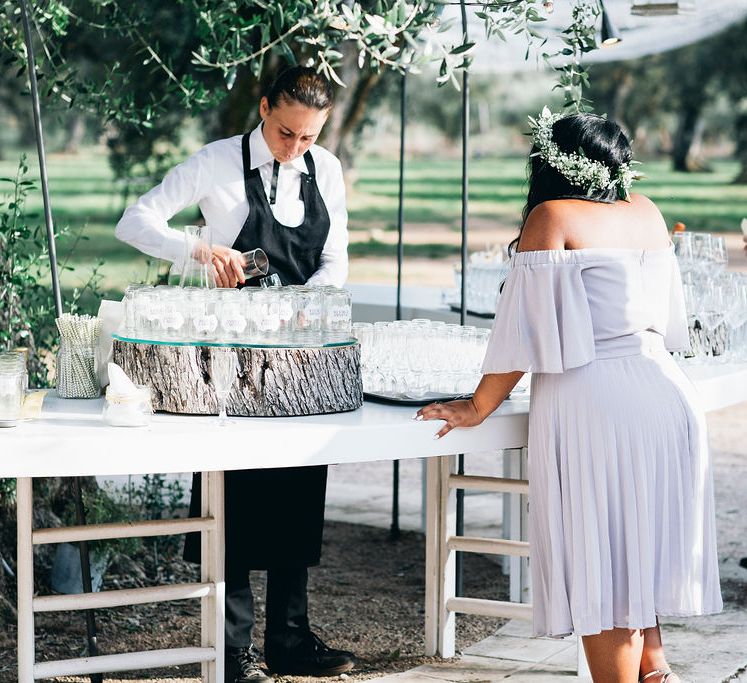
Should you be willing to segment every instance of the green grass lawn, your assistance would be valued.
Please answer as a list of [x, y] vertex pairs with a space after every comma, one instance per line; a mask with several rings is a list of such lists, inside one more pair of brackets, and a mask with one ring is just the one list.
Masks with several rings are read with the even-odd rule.
[[[114, 227], [123, 210], [122, 197], [113, 180], [104, 152], [92, 149], [75, 156], [52, 156], [49, 161], [50, 188], [56, 225], [69, 225], [72, 236], [60, 241], [58, 248], [61, 262], [73, 266], [76, 270], [62, 274], [65, 289], [78, 286], [87, 280], [92, 265], [100, 258], [105, 260], [103, 287], [110, 292], [120, 292], [128, 282], [144, 280], [149, 270], [146, 258], [114, 238]], [[669, 223], [683, 220], [691, 230], [738, 231], [740, 218], [747, 216], [747, 187], [730, 184], [738, 169], [731, 161], [714, 162], [712, 173], [685, 174], [672, 172], [667, 161], [646, 163], [642, 168], [648, 177], [636, 187], [657, 202]], [[406, 164], [406, 201], [405, 216], [407, 224], [436, 224], [458, 229], [460, 214], [460, 162], [456, 160], [416, 160]], [[517, 226], [525, 196], [525, 160], [516, 158], [472, 160], [470, 167], [470, 216], [494, 221], [501, 226]], [[350, 226], [354, 229], [378, 228], [388, 230], [396, 225], [398, 186], [398, 166], [395, 160], [362, 160], [357, 172], [357, 180], [349, 198]], [[392, 247], [367, 237], [351, 244], [351, 256], [394, 256]], [[410, 253], [433, 258], [450, 258], [454, 251], [453, 245], [430, 243], [411, 247]], [[35, 222], [42, 222], [41, 192], [37, 191], [29, 198], [28, 208], [36, 214]], [[15, 175], [17, 160], [9, 158], [0, 162], [0, 177]], [[183, 212], [171, 222], [175, 225], [190, 223], [196, 214], [194, 209]], [[31, 175], [36, 176], [36, 156], [29, 152]], [[3, 194], [9, 185], [3, 184], [0, 190]]]

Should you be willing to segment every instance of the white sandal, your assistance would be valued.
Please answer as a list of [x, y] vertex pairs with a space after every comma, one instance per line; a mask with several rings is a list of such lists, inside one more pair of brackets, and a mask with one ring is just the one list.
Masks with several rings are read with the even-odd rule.
[[663, 676], [658, 683], [666, 683], [670, 677], [676, 675], [670, 670], [660, 670], [658, 669], [653, 671], [646, 674], [639, 679], [639, 683], [643, 683], [643, 681], [655, 676]]

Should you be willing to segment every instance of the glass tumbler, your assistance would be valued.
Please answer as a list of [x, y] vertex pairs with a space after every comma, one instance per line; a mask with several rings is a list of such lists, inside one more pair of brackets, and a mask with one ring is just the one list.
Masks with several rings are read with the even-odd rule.
[[251, 297], [251, 306], [249, 318], [251, 323], [250, 332], [250, 337], [253, 341], [271, 343], [277, 340], [280, 324], [279, 306], [280, 302], [278, 294], [279, 288], [271, 287], [264, 289], [260, 289], [254, 292]]
[[16, 425], [21, 416], [24, 392], [23, 391], [23, 373], [16, 367], [8, 363], [0, 368], [0, 427], [10, 427]]
[[186, 300], [187, 295], [182, 287], [176, 287], [164, 293], [163, 300], [163, 314], [161, 318], [161, 325], [163, 338], [172, 341], [181, 341], [185, 340], [186, 332], [186, 320], [185, 316]]
[[230, 341], [237, 341], [243, 338], [248, 322], [248, 316], [246, 296], [239, 290], [233, 289], [218, 290], [217, 311], [219, 326], [219, 336], [221, 340]]
[[294, 314], [293, 327], [294, 337], [301, 343], [312, 344], [321, 342], [322, 309], [323, 293], [320, 289], [303, 287], [295, 289], [294, 304]]
[[217, 338], [218, 320], [216, 313], [217, 290], [198, 288], [188, 288], [186, 306], [188, 322], [188, 335], [190, 339], [197, 341], [213, 341]]
[[349, 339], [351, 331], [352, 318], [351, 295], [347, 290], [337, 290], [331, 291], [325, 291], [323, 300], [322, 336], [325, 341], [338, 342]]
[[247, 279], [263, 275], [267, 275], [269, 268], [269, 260], [265, 252], [260, 247], [252, 250], [242, 253], [244, 274]]
[[293, 335], [294, 303], [295, 295], [293, 291], [287, 288], [281, 287], [275, 289], [274, 292], [278, 306], [278, 327], [277, 338], [279, 342], [292, 343], [294, 340]]
[[137, 292], [151, 287], [150, 285], [140, 284], [131, 284], [126, 287], [122, 301], [124, 308], [123, 325], [122, 332], [129, 337], [136, 337], [138, 332], [139, 323], [138, 318], [138, 310], [136, 298]]

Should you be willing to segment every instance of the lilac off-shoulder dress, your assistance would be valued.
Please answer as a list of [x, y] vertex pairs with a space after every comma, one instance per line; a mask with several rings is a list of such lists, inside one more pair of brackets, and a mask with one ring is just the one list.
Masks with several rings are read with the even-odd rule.
[[608, 248], [517, 252], [497, 306], [496, 318], [482, 369], [485, 374], [521, 370], [532, 373], [528, 452], [529, 474], [529, 536], [535, 635], [592, 635], [614, 627], [643, 628], [655, 626], [657, 616], [691, 616], [721, 611], [712, 480], [705, 421], [695, 390], [668, 352], [688, 348], [686, 316], [677, 261], [671, 248], [656, 251]]

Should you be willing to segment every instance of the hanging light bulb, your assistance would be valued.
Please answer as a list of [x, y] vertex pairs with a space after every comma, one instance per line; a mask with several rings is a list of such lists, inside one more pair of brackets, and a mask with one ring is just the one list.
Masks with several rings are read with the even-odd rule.
[[603, 0], [601, 2], [602, 14], [601, 43], [603, 47], [609, 47], [618, 44], [623, 40], [620, 33], [614, 24], [606, 7]]
[[631, 14], [646, 16], [669, 15], [686, 14], [695, 12], [696, 8], [696, 0], [631, 0]]

